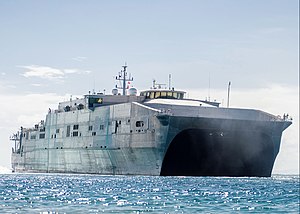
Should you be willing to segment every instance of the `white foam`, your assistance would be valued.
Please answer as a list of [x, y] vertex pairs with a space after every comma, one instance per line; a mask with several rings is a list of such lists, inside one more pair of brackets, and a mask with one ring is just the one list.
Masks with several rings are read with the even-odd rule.
[[11, 173], [11, 170], [8, 168], [1, 166], [0, 167], [0, 174], [6, 174]]

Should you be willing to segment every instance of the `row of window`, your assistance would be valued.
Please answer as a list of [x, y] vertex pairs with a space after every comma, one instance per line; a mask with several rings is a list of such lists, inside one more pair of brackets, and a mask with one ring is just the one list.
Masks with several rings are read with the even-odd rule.
[[[104, 125], [100, 125], [99, 128], [100, 130], [104, 130]], [[93, 130], [93, 126], [89, 126], [88, 129], [90, 131], [92, 131]]]
[[[29, 137], [29, 132], [24, 132], [23, 135], [24, 139], [25, 137], [27, 141]], [[45, 133], [40, 133], [39, 138], [41, 139], [45, 138]], [[30, 138], [31, 139], [36, 139], [36, 136], [35, 135], [31, 135]], [[42, 129], [40, 129], [40, 132], [45, 132], [45, 127]], [[60, 129], [56, 129], [56, 133], [57, 135], [60, 131]]]
[[[136, 121], [135, 125], [136, 125], [137, 129], [138, 128], [144, 127], [144, 121]], [[66, 137], [70, 137], [71, 135], [71, 126], [69, 125], [67, 126]], [[56, 131], [54, 135], [52, 133], [51, 138], [56, 138], [57, 135], [55, 135], [60, 133], [60, 129], [56, 129]], [[81, 137], [81, 132], [79, 135], [78, 131], [73, 131], [72, 134], [73, 137], [79, 136], [80, 135]], [[79, 130], [79, 126], [80, 125], [77, 124], [73, 125], [73, 130]], [[39, 135], [39, 139], [44, 139], [45, 137], [45, 133], [40, 133]], [[29, 133], [23, 133], [23, 137], [26, 137], [26, 140], [28, 140]], [[93, 126], [92, 125], [88, 127], [88, 131], [92, 131], [93, 130]], [[30, 138], [32, 140], [36, 139], [36, 135], [31, 135]], [[104, 125], [100, 125], [99, 128], [100, 130], [104, 130]], [[96, 136], [96, 132], [92, 132], [92, 136]], [[117, 121], [117, 124], [121, 125], [121, 121]], [[45, 128], [44, 127], [43, 132], [45, 132]], [[130, 121], [130, 119], [127, 120]]]
[[147, 100], [148, 99], [155, 99], [159, 98], [172, 99], [183, 99], [184, 95], [185, 94], [181, 92], [167, 91], [146, 91], [148, 92], [143, 92], [142, 91], [141, 96], [145, 96]]

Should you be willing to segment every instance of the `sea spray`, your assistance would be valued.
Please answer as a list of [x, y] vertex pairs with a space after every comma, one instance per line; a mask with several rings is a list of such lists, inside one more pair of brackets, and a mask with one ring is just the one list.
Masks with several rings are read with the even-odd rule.
[[7, 174], [11, 173], [11, 170], [8, 168], [1, 166], [0, 167], [0, 174]]

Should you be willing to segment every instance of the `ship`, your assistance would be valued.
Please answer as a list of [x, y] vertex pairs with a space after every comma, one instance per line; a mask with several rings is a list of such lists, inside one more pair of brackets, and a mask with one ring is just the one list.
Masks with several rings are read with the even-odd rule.
[[[128, 76], [126, 64], [115, 78], [122, 84], [112, 90], [112, 94], [90, 92], [81, 98], [73, 99], [59, 103], [57, 109], [49, 109], [45, 119], [36, 124], [31, 128], [21, 127], [19, 131], [10, 138], [14, 143], [11, 156], [12, 171], [19, 173], [71, 173], [113, 175], [185, 176], [248, 176], [267, 177], [271, 176], [275, 159], [280, 149], [281, 139], [283, 131], [292, 124], [291, 118], [287, 115], [283, 117], [270, 114], [260, 110], [239, 108], [223, 107], [217, 101], [202, 100], [185, 98], [186, 92], [169, 87], [164, 87], [154, 81], [151, 88], [137, 93], [137, 88], [127, 86], [134, 79]], [[123, 89], [120, 94], [118, 89]]]

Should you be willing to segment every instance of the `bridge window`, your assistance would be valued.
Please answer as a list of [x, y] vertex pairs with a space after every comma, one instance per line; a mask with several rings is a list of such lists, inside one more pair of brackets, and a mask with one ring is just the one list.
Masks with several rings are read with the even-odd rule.
[[154, 99], [154, 92], [151, 92], [150, 95], [150, 99]]
[[89, 97], [88, 100], [89, 105], [88, 103], [89, 108], [93, 108], [99, 106], [103, 103], [103, 98], [95, 97]]
[[161, 95], [161, 93], [159, 92], [155, 92], [155, 98], [159, 98]]
[[161, 92], [161, 98], [166, 98], [167, 96], [167, 92]]
[[146, 96], [146, 99], [156, 99], [160, 98], [169, 99], [183, 99], [184, 95], [185, 94], [181, 92], [169, 91], [148, 91], [150, 92], [145, 92], [141, 93], [141, 96]]

